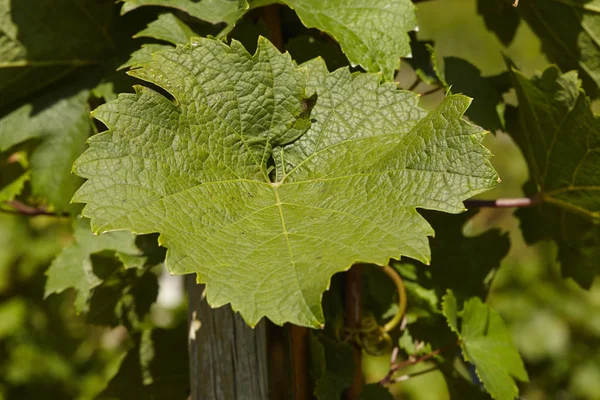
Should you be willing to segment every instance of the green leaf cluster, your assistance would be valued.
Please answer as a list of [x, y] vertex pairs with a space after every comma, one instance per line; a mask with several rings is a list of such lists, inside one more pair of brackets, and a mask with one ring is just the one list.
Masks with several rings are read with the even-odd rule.
[[[0, 321], [0, 398], [36, 398], [51, 392], [62, 398], [185, 398], [188, 379], [185, 315], [158, 305], [159, 274], [164, 265], [172, 275], [195, 274], [212, 308], [229, 304], [253, 327], [262, 319], [320, 329], [306, 336], [312, 388], [316, 399], [446, 398], [507, 400], [542, 392], [586, 399], [600, 398], [597, 346], [600, 339], [595, 302], [600, 248], [599, 171], [600, 4], [595, 0], [521, 0], [516, 8], [511, 0], [435, 0], [416, 4], [408, 0], [163, 0], [82, 1], [0, 0]], [[379, 375], [370, 373], [378, 358], [363, 359], [364, 386], [358, 390], [356, 361], [359, 347], [395, 350]], [[520, 210], [464, 211], [475, 203], [523, 195]], [[383, 333], [382, 328], [407, 303], [400, 326]], [[390, 265], [403, 281], [402, 291], [379, 266]], [[357, 327], [346, 327], [351, 309], [363, 318]], [[435, 393], [435, 379], [446, 381], [443, 393]]]

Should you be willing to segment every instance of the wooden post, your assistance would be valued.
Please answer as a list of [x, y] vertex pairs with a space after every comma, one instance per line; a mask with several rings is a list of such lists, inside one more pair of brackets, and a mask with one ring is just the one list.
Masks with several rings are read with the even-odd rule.
[[211, 309], [203, 296], [204, 285], [195, 284], [195, 275], [186, 276], [186, 282], [189, 299], [188, 319], [189, 323], [189, 344], [191, 391], [190, 400], [270, 400], [269, 391], [266, 324], [264, 320], [259, 323], [255, 329], [248, 327], [237, 313], [233, 313], [229, 305], [216, 309]]

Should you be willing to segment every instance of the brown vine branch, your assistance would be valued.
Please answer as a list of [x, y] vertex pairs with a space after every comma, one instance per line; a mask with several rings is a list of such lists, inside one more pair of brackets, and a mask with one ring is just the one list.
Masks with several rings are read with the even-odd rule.
[[430, 359], [440, 354], [445, 351], [457, 346], [460, 342], [456, 342], [435, 350], [429, 353], [418, 358], [410, 357], [406, 360], [396, 364], [395, 358], [396, 359], [398, 352], [397, 347], [393, 352], [389, 370], [386, 376], [379, 381], [379, 385], [389, 385], [395, 381], [393, 375], [398, 371], [408, 366], [414, 365]]
[[[360, 328], [363, 317], [363, 312], [362, 303], [363, 293], [362, 270], [364, 266], [361, 264], [356, 264], [348, 271], [345, 277], [345, 321], [346, 329], [352, 331]], [[355, 372], [350, 387], [344, 392], [344, 400], [355, 400], [359, 398], [363, 387], [362, 358], [362, 349], [356, 345], [352, 347], [355, 366]]]
[[409, 379], [435, 371], [439, 369], [439, 367], [438, 366], [434, 366], [424, 370], [408, 374], [402, 375], [393, 379], [391, 383], [397, 383], [405, 381]]
[[444, 88], [442, 86], [438, 86], [434, 88], [425, 92], [421, 93], [420, 92], [420, 96], [425, 96], [430, 95]]
[[479, 208], [484, 207], [503, 208], [526, 207], [531, 206], [537, 204], [537, 199], [534, 197], [523, 197], [521, 198], [504, 198], [492, 200], [481, 200], [473, 199], [462, 201], [466, 208]]
[[0, 209], [0, 211], [7, 213], [28, 216], [37, 216], [41, 215], [58, 217], [65, 216], [69, 215], [65, 213], [57, 213], [49, 211], [43, 207], [33, 207], [23, 203], [17, 200], [13, 200], [3, 203], [6, 205], [14, 209], [12, 210]]

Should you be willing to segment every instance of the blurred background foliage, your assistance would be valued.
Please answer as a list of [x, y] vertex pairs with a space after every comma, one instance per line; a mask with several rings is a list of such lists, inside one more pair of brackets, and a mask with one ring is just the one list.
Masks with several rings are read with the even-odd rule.
[[[73, 240], [73, 231], [68, 218], [45, 216], [27, 217], [0, 213], [0, 399], [36, 399], [151, 398], [174, 398], [167, 386], [161, 386], [161, 382], [180, 382], [185, 396], [187, 366], [185, 345], [161, 353], [159, 343], [186, 343], [186, 313], [181, 282], [166, 279], [163, 272], [161, 255], [155, 240], [146, 245], [137, 243], [144, 253], [156, 256], [139, 274], [153, 277], [146, 280], [159, 300], [135, 319], [128, 310], [139, 310], [139, 305], [114, 302], [105, 314], [90, 316], [77, 313], [74, 304], [77, 293], [71, 289], [44, 299], [45, 272], [58, 253]], [[508, 234], [510, 250], [494, 277], [488, 300], [501, 314], [510, 328], [514, 340], [526, 363], [531, 382], [521, 385], [522, 399], [600, 399], [600, 282], [596, 281], [588, 292], [561, 276], [553, 243], [543, 242], [529, 247], [524, 241], [512, 209], [483, 209], [464, 226], [467, 235], [477, 235], [495, 227]], [[491, 2], [480, 0], [435, 0], [418, 2], [419, 30], [413, 36], [414, 59], [404, 60], [397, 79], [401, 87], [423, 93], [421, 105], [430, 109], [440, 102], [447, 90], [432, 67], [417, 60], [417, 52], [427, 52], [428, 44], [434, 49], [439, 73], [455, 91], [468, 93], [492, 82], [497, 87], [507, 66], [503, 56], [508, 56], [528, 77], [549, 63], [541, 48], [541, 43], [525, 21], [502, 9], [485, 9]], [[491, 96], [478, 97], [473, 105], [484, 111], [470, 117], [474, 120], [484, 114], [494, 116], [477, 122], [494, 131], [484, 142], [495, 155], [493, 162], [503, 180], [499, 186], [481, 197], [488, 199], [523, 196], [522, 186], [528, 179], [527, 167], [522, 155], [509, 136], [502, 131], [502, 110], [496, 109], [501, 98], [508, 104], [516, 104], [514, 92], [500, 90]], [[304, 28], [290, 12], [283, 19], [283, 35], [295, 37], [284, 45], [299, 63], [323, 53], [331, 69], [347, 63], [338, 46], [311, 30]], [[398, 399], [432, 400], [450, 398], [441, 372], [432, 372], [395, 385], [392, 390]], [[114, 254], [93, 258], [94, 271], [106, 271], [97, 296], [105, 296], [103, 302], [134, 290], [128, 285], [115, 285], [115, 276], [125, 280], [122, 268], [114, 263]], [[268, 34], [267, 27], [251, 13], [229, 35], [242, 41], [251, 51], [259, 34]], [[379, 381], [388, 371], [390, 354], [375, 357], [364, 357], [363, 366], [368, 382]], [[116, 82], [122, 85], [117, 91], [125, 90], [131, 82], [122, 74], [96, 87], [95, 97], [112, 98]], [[459, 58], [472, 67], [468, 75], [452, 75], [450, 56]], [[135, 32], [157, 14], [144, 9], [135, 25], [125, 32]], [[501, 27], [496, 35], [487, 28], [499, 23]], [[477, 87], [469, 87], [468, 82], [477, 82]], [[166, 370], [165, 366], [180, 366]], [[3, 161], [10, 155], [2, 154]]]

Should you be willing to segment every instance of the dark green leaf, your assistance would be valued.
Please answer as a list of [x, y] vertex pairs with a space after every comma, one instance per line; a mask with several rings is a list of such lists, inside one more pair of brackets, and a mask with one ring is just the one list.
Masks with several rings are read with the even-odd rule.
[[390, 392], [388, 389], [376, 383], [365, 385], [359, 397], [359, 400], [393, 400], [394, 396]]
[[108, 33], [113, 7], [110, 1], [62, 0], [47, 2], [35, 0], [20, 0], [16, 1], [4, 0], [0, 2], [0, 109], [10, 103], [18, 100], [68, 75], [74, 71], [87, 66], [101, 64], [114, 53], [114, 44]]
[[461, 93], [473, 98], [473, 102], [467, 111], [466, 114], [472, 121], [493, 133], [503, 129], [503, 124], [500, 118], [498, 107], [503, 104], [501, 93], [495, 85], [493, 80], [489, 78], [483, 78], [479, 69], [466, 61], [455, 57], [446, 57], [444, 60], [444, 78], [448, 85], [450, 85], [453, 93]]
[[[563, 74], [555, 67], [550, 67], [540, 76], [530, 80], [514, 70], [512, 74], [519, 102], [519, 127], [512, 132], [525, 154], [538, 193], [537, 197], [541, 204], [537, 210], [524, 212], [531, 218], [535, 212], [539, 216], [530, 228], [543, 227], [537, 232], [555, 239], [559, 247], [559, 257], [565, 275], [573, 277], [581, 286], [588, 287], [600, 270], [597, 260], [600, 255], [600, 230], [598, 224], [600, 220], [600, 176], [598, 168], [600, 161], [600, 118], [592, 112], [589, 100], [581, 88], [575, 71]], [[531, 238], [533, 234], [527, 233], [526, 237]]]
[[139, 250], [134, 243], [136, 237], [127, 232], [111, 232], [98, 236], [92, 234], [89, 225], [89, 219], [79, 219], [74, 225], [74, 241], [61, 252], [52, 263], [46, 274], [48, 278], [45, 290], [46, 297], [53, 293], [59, 293], [69, 288], [74, 288], [78, 291], [75, 306], [79, 311], [87, 309], [87, 302], [93, 289], [103, 282], [93, 271], [91, 255], [95, 253], [107, 250], [116, 251], [129, 254], [140, 254]]
[[555, 63], [563, 70], [577, 69], [582, 77], [584, 86], [591, 96], [597, 97], [599, 93], [600, 79], [600, 0], [528, 0], [520, 3], [517, 9], [541, 40], [544, 51], [550, 60]]
[[351, 385], [355, 370], [353, 350], [352, 346], [347, 343], [338, 343], [322, 334], [315, 333], [311, 332], [309, 342], [311, 361], [311, 372], [315, 385], [314, 394], [318, 400], [336, 400], [341, 398], [343, 391]]
[[488, 29], [494, 32], [503, 44], [507, 46], [511, 43], [515, 36], [520, 23], [520, 17], [512, 1], [494, 0], [477, 0], [477, 11], [483, 18]]
[[31, 181], [33, 195], [51, 204], [59, 212], [66, 210], [73, 194], [83, 181], [79, 178], [71, 175], [72, 162], [84, 151], [86, 141], [92, 131], [92, 123], [87, 102], [89, 90], [79, 90], [73, 91], [68, 86], [39, 97], [35, 100], [22, 106], [0, 118], [0, 152], [27, 141], [38, 140], [30, 156]]

